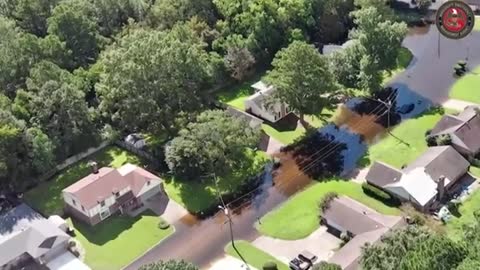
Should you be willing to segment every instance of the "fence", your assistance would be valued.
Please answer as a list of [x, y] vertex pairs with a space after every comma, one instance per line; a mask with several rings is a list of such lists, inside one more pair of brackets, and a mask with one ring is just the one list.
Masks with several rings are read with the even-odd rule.
[[122, 148], [139, 156], [147, 160], [152, 163], [155, 167], [157, 167], [162, 163], [151, 154], [143, 150], [137, 148], [132, 145], [119, 140], [118, 140], [114, 142], [114, 144]]
[[43, 182], [46, 181], [52, 177], [60, 171], [85, 158], [103, 149], [111, 144], [111, 142], [109, 141], [105, 141], [100, 144], [100, 145], [96, 147], [90, 148], [83, 152], [69, 158], [46, 173], [40, 177], [38, 178], [39, 182]]

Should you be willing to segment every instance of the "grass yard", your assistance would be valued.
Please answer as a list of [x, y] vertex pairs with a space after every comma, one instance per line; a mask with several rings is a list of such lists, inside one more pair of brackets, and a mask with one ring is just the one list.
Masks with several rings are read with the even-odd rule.
[[[248, 242], [241, 240], [235, 241], [235, 245], [237, 249], [242, 256], [248, 264], [258, 269], [262, 269], [265, 262], [271, 261], [276, 263], [279, 270], [290, 270], [290, 268], [282, 262], [276, 259], [271, 255], [257, 248]], [[230, 243], [225, 248], [226, 253], [241, 260], [240, 256], [238, 254], [235, 250]]]
[[243, 111], [245, 110], [244, 102], [248, 97], [254, 93], [254, 89], [250, 86], [252, 85], [260, 80], [265, 74], [265, 70], [256, 74], [250, 79], [246, 81], [241, 84], [231, 87], [232, 88], [221, 90], [217, 96], [218, 100], [231, 106]]
[[261, 218], [261, 224], [257, 224], [257, 228], [262, 234], [277, 238], [289, 240], [300, 239], [306, 237], [319, 228], [319, 214], [318, 203], [323, 196], [329, 192], [335, 192], [341, 195], [345, 195], [364, 204], [381, 213], [392, 215], [397, 215], [401, 212], [398, 208], [390, 207], [364, 194], [360, 184], [339, 180], [332, 180], [332, 181], [316, 183], [312, 185], [303, 191], [298, 193], [278, 208]]
[[159, 229], [158, 224], [161, 219], [149, 210], [134, 218], [126, 216], [113, 216], [98, 224], [93, 227], [76, 221], [67, 220], [75, 228], [76, 238], [82, 245], [85, 252], [85, 261], [92, 269], [111, 270], [116, 270], [120, 269], [141, 255], [153, 246], [169, 235], [175, 230], [171, 227], [166, 230]]
[[474, 222], [474, 218], [473, 213], [480, 210], [480, 190], [476, 190], [473, 194], [472, 193], [468, 199], [460, 206], [459, 211], [462, 215], [458, 218], [454, 217], [446, 224], [447, 233], [451, 238], [456, 240], [460, 239], [463, 234], [462, 226], [470, 224]]
[[475, 16], [475, 21], [474, 30], [479, 31], [480, 31], [480, 16]]
[[88, 161], [93, 160], [99, 164], [99, 167], [105, 166], [109, 166], [117, 168], [128, 162], [135, 164], [140, 164], [140, 161], [138, 157], [122, 149], [112, 146], [104, 149], [66, 169], [55, 176], [50, 180], [39, 185], [26, 193], [25, 194], [25, 198], [26, 202], [46, 215], [61, 214], [64, 205], [63, 198], [61, 193], [63, 189], [74, 183], [84, 177], [90, 174], [91, 170], [88, 165]]
[[403, 72], [410, 63], [413, 57], [413, 54], [407, 48], [401, 47], [399, 51], [399, 54], [397, 60], [396, 68], [389, 72], [384, 72], [383, 75], [383, 83], [387, 83], [393, 78], [400, 73]]
[[[441, 118], [443, 114], [442, 112], [437, 110], [428, 112], [418, 117], [404, 121], [391, 131], [393, 134], [409, 144], [408, 146], [400, 142], [395, 138], [389, 135], [384, 138], [378, 143], [370, 147], [365, 157], [360, 160], [360, 166], [365, 167], [371, 165], [375, 161], [380, 161], [391, 165], [398, 168], [412, 161], [427, 149], [427, 145], [425, 139], [425, 134], [427, 130], [432, 129]], [[452, 113], [454, 111], [445, 111], [448, 113]]]
[[[217, 200], [218, 196], [213, 180], [209, 179], [204, 183], [193, 181], [180, 181], [174, 178], [165, 180], [165, 189], [170, 198], [171, 198], [182, 205], [188, 210], [192, 212], [199, 212], [209, 207]], [[260, 151], [250, 151], [253, 163], [247, 164], [240, 170], [227, 177], [219, 178], [219, 188], [221, 193], [227, 193], [235, 191], [246, 179], [248, 176], [253, 175], [259, 172], [268, 159], [267, 153]]]
[[480, 168], [478, 167], [476, 167], [472, 165], [470, 167], [470, 173], [477, 177], [478, 178], [480, 178]]
[[[452, 88], [450, 92], [450, 98], [462, 100], [471, 102], [476, 103], [480, 103], [480, 67], [476, 67], [472, 72], [468, 73], [456, 81]], [[479, 27], [480, 23], [477, 19], [478, 24], [474, 25]]]

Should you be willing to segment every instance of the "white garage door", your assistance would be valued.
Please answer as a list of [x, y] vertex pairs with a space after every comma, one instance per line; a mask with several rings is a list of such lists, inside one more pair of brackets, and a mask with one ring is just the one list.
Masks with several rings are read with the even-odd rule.
[[52, 270], [91, 270], [91, 268], [89, 267], [71, 253], [67, 251], [53, 260], [48, 263], [47, 262], [47, 267], [51, 269]]

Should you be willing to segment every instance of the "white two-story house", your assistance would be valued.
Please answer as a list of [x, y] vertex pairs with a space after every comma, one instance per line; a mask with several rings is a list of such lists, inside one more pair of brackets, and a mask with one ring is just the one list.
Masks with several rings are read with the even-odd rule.
[[65, 209], [70, 215], [91, 225], [95, 225], [119, 210], [122, 213], [142, 206], [150, 198], [155, 195], [160, 194], [163, 196], [167, 196], [164, 191], [162, 180], [153, 174], [141, 168], [131, 164], [126, 164], [117, 169], [106, 167], [98, 169], [94, 166], [91, 174], [71, 185], [63, 190], [63, 196], [65, 203]]
[[290, 110], [286, 103], [276, 100], [272, 98], [275, 89], [272, 85], [267, 85], [261, 81], [260, 81], [252, 85], [256, 92], [256, 93], [247, 98], [244, 102], [245, 107], [247, 112], [254, 115], [273, 123], [277, 122], [292, 112]]

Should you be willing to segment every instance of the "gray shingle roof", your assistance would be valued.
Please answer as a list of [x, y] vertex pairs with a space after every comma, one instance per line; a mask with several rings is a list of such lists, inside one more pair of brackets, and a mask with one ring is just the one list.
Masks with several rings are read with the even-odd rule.
[[433, 178], [431, 179], [437, 179], [442, 175], [446, 177], [451, 180], [457, 179], [458, 177], [462, 176], [470, 165], [468, 161], [459, 154], [453, 147], [449, 146], [439, 146], [428, 148], [423, 154], [414, 161], [407, 166], [403, 171], [407, 173], [417, 168], [421, 167], [425, 168], [425, 172]]
[[476, 153], [480, 151], [480, 136], [477, 135], [480, 134], [480, 116], [477, 115], [475, 106], [469, 106], [457, 116], [449, 115], [445, 115], [435, 126], [432, 130], [431, 135], [451, 134], [450, 135], [452, 139], [452, 143], [461, 147], [471, 152], [472, 153]]
[[29, 254], [32, 258], [38, 258], [46, 253], [51, 249], [59, 245], [66, 243], [71, 237], [26, 205], [23, 204], [13, 209], [4, 215], [0, 217], [0, 266], [5, 265], [19, 256], [25, 253]]
[[400, 180], [402, 173], [399, 169], [394, 168], [387, 164], [379, 162], [375, 162], [370, 168], [366, 177], [367, 182], [375, 185], [379, 187], [384, 187], [384, 186], [394, 182]]

